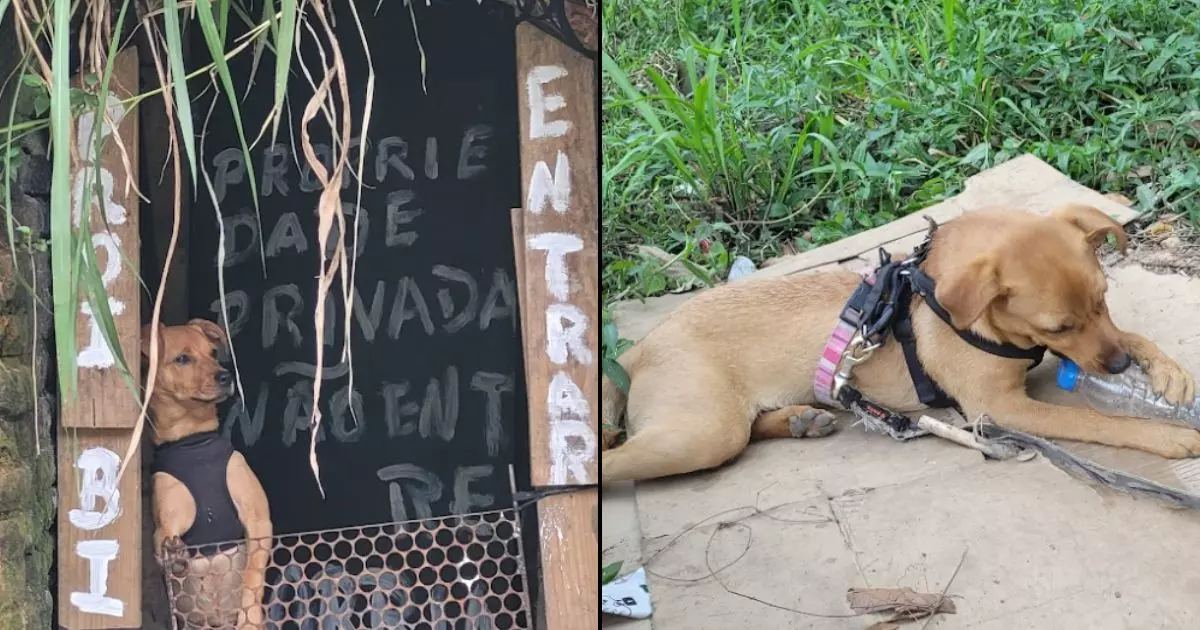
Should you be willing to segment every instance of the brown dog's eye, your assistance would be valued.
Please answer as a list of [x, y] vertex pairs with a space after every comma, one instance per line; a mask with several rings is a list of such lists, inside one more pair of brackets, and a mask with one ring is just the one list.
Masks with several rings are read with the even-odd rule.
[[174, 361], [177, 364], [182, 365], [186, 365], [190, 363], [191, 359], [189, 355], [185, 354], [181, 354], [176, 357]]
[[1050, 334], [1062, 334], [1068, 332], [1072, 329], [1072, 326], [1065, 324], [1059, 326], [1052, 329], [1048, 329], [1046, 332]]

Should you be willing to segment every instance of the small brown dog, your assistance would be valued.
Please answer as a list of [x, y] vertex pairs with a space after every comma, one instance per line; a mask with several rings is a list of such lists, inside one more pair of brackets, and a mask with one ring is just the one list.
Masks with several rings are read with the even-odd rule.
[[[823, 436], [832, 430], [832, 414], [817, 409], [813, 375], [842, 309], [862, 277], [846, 271], [740, 281], [705, 292], [681, 307], [618, 359], [632, 379], [627, 397], [607, 379], [603, 379], [603, 417], [614, 425], [624, 410], [632, 437], [602, 455], [602, 483], [660, 477], [716, 467], [740, 454], [752, 438]], [[1145, 337], [1115, 328], [1103, 297], [1108, 286], [1095, 250], [1111, 236], [1124, 251], [1127, 239], [1122, 226], [1095, 208], [1071, 205], [1045, 216], [1001, 208], [972, 212], [945, 224], [934, 234], [923, 269], [936, 283], [935, 295], [957, 328], [987, 340], [1028, 348], [1045, 346], [1095, 373], [1120, 373], [1134, 360], [1151, 376], [1154, 390], [1173, 402], [1190, 401], [1196, 393], [1193, 377]], [[1000, 425], [1039, 436], [1135, 448], [1173, 459], [1200, 455], [1200, 430], [1165, 422], [1109, 417], [1086, 408], [1051, 405], [1028, 398], [1024, 385], [1029, 360], [999, 357], [967, 343], [920, 298], [913, 296], [911, 321], [920, 361], [928, 375], [973, 418], [985, 413]], [[894, 410], [909, 411], [921, 408], [899, 344], [892, 339], [854, 371], [855, 384], [865, 396]]]
[[[152, 475], [155, 552], [163, 554], [163, 565], [173, 583], [175, 607], [188, 628], [261, 628], [263, 623], [262, 596], [273, 531], [267, 498], [261, 484], [245, 460], [219, 432], [217, 405], [234, 393], [233, 375], [220, 364], [228, 354], [228, 343], [223, 329], [213, 322], [195, 319], [182, 326], [159, 326], [158, 369], [149, 407], [154, 428], [155, 455]], [[143, 355], [149, 356], [152, 331], [148, 325], [142, 332]]]

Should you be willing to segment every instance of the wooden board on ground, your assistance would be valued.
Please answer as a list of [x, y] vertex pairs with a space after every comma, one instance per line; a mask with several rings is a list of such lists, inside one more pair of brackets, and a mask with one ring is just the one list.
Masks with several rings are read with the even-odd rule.
[[[1025, 155], [969, 179], [965, 191], [956, 197], [888, 224], [811, 251], [781, 259], [756, 273], [754, 277], [766, 277], [840, 269], [857, 270], [875, 262], [875, 250], [881, 246], [892, 253], [908, 253], [921, 242], [925, 229], [924, 214], [941, 221], [993, 205], [1009, 205], [1045, 214], [1069, 202], [1092, 204], [1125, 224], [1137, 217], [1137, 212], [1073, 181], [1035, 157]], [[1180, 329], [1164, 309], [1164, 305], [1178, 303], [1180, 296], [1200, 292], [1200, 281], [1154, 274], [1138, 266], [1119, 264], [1110, 270], [1109, 305], [1117, 325], [1149, 337], [1186, 366], [1200, 373], [1200, 354], [1192, 358], [1187, 347], [1179, 343]], [[1138, 451], [1063, 441], [1063, 447], [1102, 466], [1141, 477], [1200, 497], [1200, 460], [1173, 461]], [[639, 339], [676, 308], [696, 293], [660, 296], [643, 302], [629, 301], [614, 305], [612, 310], [622, 338]], [[1029, 391], [1035, 398], [1060, 404], [1082, 404], [1075, 396], [1058, 390], [1053, 381], [1058, 359], [1051, 357], [1029, 376]]]
[[[520, 97], [521, 167], [525, 202], [518, 246], [520, 309], [522, 315], [528, 396], [532, 482], [535, 487], [596, 484], [597, 478], [599, 323], [591, 321], [600, 306], [595, 271], [598, 261], [597, 159], [594, 62], [576, 53], [530, 24], [521, 24], [517, 33], [517, 73]], [[553, 630], [592, 627], [598, 614], [597, 492], [587, 491], [549, 498], [539, 503], [539, 522], [547, 624]]]
[[[132, 439], [132, 429], [140, 412], [132, 385], [140, 385], [139, 254], [137, 179], [138, 136], [137, 115], [117, 102], [137, 93], [137, 51], [130, 49], [117, 56], [109, 89], [107, 114], [100, 121], [90, 112], [77, 119], [75, 132], [79, 163], [73, 167], [73, 208], [88, 207], [88, 227], [114, 319], [122, 356], [131, 373], [123, 376], [84, 299], [80, 301], [78, 324], [78, 392], [62, 405], [57, 445], [59, 508], [58, 526], [59, 624], [71, 630], [93, 630], [141, 627], [141, 465], [130, 466], [117, 486], [117, 471]], [[102, 147], [98, 168], [94, 164], [93, 130], [100, 126]], [[82, 227], [82, 213], [76, 214], [76, 225]], [[89, 190], [87, 200], [77, 196]]]

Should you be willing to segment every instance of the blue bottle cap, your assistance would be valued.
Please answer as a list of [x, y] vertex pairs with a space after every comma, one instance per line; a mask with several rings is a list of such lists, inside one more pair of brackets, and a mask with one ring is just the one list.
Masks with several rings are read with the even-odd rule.
[[1069, 359], [1061, 359], [1057, 373], [1057, 384], [1059, 388], [1068, 391], [1074, 391], [1077, 385], [1080, 372], [1079, 366]]

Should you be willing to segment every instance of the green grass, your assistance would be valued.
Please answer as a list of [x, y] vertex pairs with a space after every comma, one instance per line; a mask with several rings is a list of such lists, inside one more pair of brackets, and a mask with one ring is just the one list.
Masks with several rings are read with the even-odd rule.
[[1200, 218], [1200, 4], [1183, 0], [1153, 0], [961, 2], [957, 0], [791, 1], [753, 0], [605, 0], [604, 11], [602, 203], [604, 239], [602, 256], [604, 303], [674, 289], [660, 262], [641, 258], [631, 248], [641, 244], [660, 247], [710, 279], [723, 277], [734, 255], [743, 254], [758, 262], [779, 254], [811, 248], [884, 223], [958, 193], [967, 177], [1024, 153], [1033, 153], [1090, 188], [1128, 195], [1142, 211], [1172, 211]]

